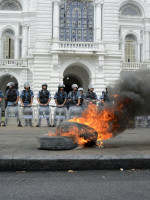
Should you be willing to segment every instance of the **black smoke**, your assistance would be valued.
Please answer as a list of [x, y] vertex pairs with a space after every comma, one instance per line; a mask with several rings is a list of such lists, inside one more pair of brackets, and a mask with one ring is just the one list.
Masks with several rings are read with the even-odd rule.
[[[120, 79], [116, 83], [112, 89], [111, 93], [112, 99], [113, 104], [111, 106], [114, 110], [115, 115], [115, 119], [112, 123], [111, 128], [113, 133], [116, 134], [123, 131], [127, 128], [131, 126], [130, 125], [134, 123], [134, 120], [136, 116], [143, 115], [150, 115], [150, 71], [142, 71], [138, 70], [140, 71], [131, 72], [127, 72], [122, 75]], [[121, 105], [121, 109], [117, 109], [120, 107]]]

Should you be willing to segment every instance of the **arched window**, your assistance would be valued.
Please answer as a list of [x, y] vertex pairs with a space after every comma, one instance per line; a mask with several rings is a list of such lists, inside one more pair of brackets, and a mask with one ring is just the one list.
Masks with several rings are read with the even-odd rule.
[[74, 0], [76, 1], [69, 0], [65, 0], [65, 2], [60, 5], [60, 40], [63, 41], [68, 41], [89, 42], [93, 42], [94, 18], [94, 9], [93, 2], [91, 1], [80, 1]]
[[3, 34], [3, 59], [14, 59], [14, 32], [11, 30], [6, 30]]
[[135, 36], [131, 34], [128, 34], [125, 38], [125, 62], [137, 62], [137, 40]]
[[139, 7], [136, 5], [132, 3], [127, 3], [121, 7], [119, 11], [122, 16], [142, 16], [142, 13]]
[[0, 10], [8, 10], [17, 11], [21, 11], [22, 10], [22, 6], [18, 0], [2, 0], [0, 3]]

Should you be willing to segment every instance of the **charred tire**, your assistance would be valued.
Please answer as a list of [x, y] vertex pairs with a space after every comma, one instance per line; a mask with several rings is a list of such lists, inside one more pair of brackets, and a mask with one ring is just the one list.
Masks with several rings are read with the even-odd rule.
[[85, 130], [80, 133], [80, 137], [82, 137], [87, 140], [88, 139], [89, 141], [87, 145], [88, 146], [90, 146], [95, 145], [98, 137], [98, 133], [92, 128], [86, 125], [80, 123], [70, 122], [66, 122], [62, 124], [57, 127], [57, 134], [61, 136], [62, 135], [64, 134], [62, 133], [68, 133], [70, 129], [72, 129], [74, 126], [78, 128], [79, 132], [82, 130]]
[[78, 145], [73, 142], [70, 138], [61, 136], [44, 136], [39, 138], [38, 139], [39, 145], [39, 149], [48, 150], [70, 150], [76, 148]]

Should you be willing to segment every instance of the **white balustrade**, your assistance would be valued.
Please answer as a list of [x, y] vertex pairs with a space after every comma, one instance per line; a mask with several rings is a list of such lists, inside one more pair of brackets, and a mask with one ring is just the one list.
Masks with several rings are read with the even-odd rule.
[[[53, 43], [53, 50], [65, 50], [72, 51], [70, 50], [77, 51], [101, 51], [101, 45], [100, 43], [90, 42], [72, 42], [60, 41], [59, 40], [58, 45], [55, 45], [55, 43]], [[54, 48], [56, 47], [54, 46], [58, 46], [58, 48]]]
[[127, 62], [126, 64], [126, 62], [122, 64], [122, 71], [135, 70], [137, 70], [141, 69], [146, 70], [147, 68], [147, 64], [143, 63], [134, 63], [128, 62], [130, 63]]

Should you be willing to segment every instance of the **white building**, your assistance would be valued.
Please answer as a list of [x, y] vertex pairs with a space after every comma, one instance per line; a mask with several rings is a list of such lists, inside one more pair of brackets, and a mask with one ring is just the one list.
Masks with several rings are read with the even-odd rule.
[[31, 87], [36, 95], [43, 82], [47, 83], [52, 94], [56, 92], [58, 84], [64, 81], [68, 90], [72, 83], [77, 83], [86, 90], [89, 83], [93, 84], [98, 95], [100, 95], [102, 90], [107, 85], [112, 85], [115, 80], [119, 78], [121, 73], [125, 71], [150, 68], [150, 0], [0, 0], [0, 88], [5, 93], [6, 86], [8, 82], [13, 81], [19, 86], [19, 90], [23, 90], [23, 85], [27, 80], [31, 85]]

